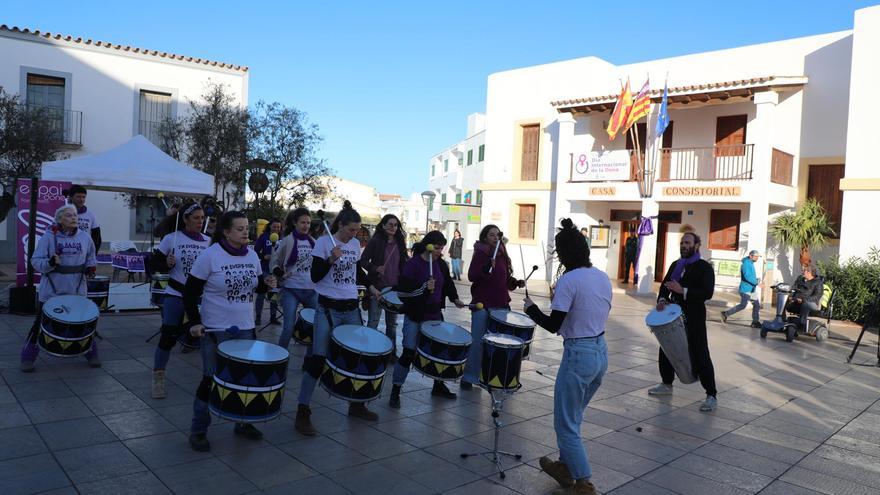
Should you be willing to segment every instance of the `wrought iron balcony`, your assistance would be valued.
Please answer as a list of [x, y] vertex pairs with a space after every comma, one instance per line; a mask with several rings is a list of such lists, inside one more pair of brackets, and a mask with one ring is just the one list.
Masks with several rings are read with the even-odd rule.
[[77, 111], [54, 107], [50, 107], [33, 104], [24, 105], [27, 112], [32, 113], [36, 116], [43, 116], [49, 121], [51, 134], [54, 142], [70, 146], [78, 147], [82, 145], [82, 111]]

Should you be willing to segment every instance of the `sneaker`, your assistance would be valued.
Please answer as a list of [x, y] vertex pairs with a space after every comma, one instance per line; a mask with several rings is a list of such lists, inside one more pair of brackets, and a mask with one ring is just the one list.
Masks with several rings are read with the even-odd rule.
[[21, 361], [20, 366], [20, 370], [23, 372], [30, 373], [35, 371], [35, 366], [33, 361]]
[[240, 435], [252, 440], [259, 440], [263, 438], [262, 432], [253, 425], [244, 423], [237, 423], [234, 428], [234, 432], [236, 435]]
[[156, 370], [153, 371], [151, 395], [153, 399], [163, 399], [166, 397], [165, 382], [165, 370]]
[[560, 461], [554, 461], [545, 456], [538, 459], [542, 470], [553, 478], [563, 487], [571, 487], [574, 483], [566, 464]]
[[462, 380], [460, 383], [460, 389], [465, 390], [472, 390], [473, 386], [473, 384], [469, 382]]
[[377, 421], [379, 417], [378, 418], [378, 414], [372, 411], [368, 410], [365, 403], [350, 403], [348, 414], [349, 416], [358, 418], [370, 421]]
[[440, 397], [448, 399], [456, 399], [457, 395], [449, 390], [445, 384], [441, 381], [435, 380], [431, 393], [432, 396]]
[[670, 384], [661, 383], [656, 386], [648, 390], [648, 394], [652, 396], [667, 396], [672, 395], [673, 391], [673, 386], [674, 385]]
[[724, 311], [721, 312], [721, 317], [722, 323], [726, 324], [728, 316], [726, 312]]
[[301, 404], [299, 404], [295, 421], [295, 427], [296, 431], [305, 436], [315, 436], [317, 432], [310, 420], [311, 411], [309, 406]]
[[592, 483], [587, 479], [578, 479], [571, 487], [559, 488], [553, 491], [551, 495], [595, 495], [598, 493]]
[[400, 396], [401, 395], [392, 393], [392, 394], [389, 399], [389, 407], [393, 409], [400, 409], [401, 407], [401, 403]]
[[189, 436], [189, 443], [192, 449], [199, 452], [206, 452], [210, 450], [210, 444], [206, 436], [206, 433], [194, 433]]
[[710, 412], [715, 410], [717, 406], [717, 398], [713, 396], [707, 396], [704, 401], [701, 405], [699, 409], [702, 412]]

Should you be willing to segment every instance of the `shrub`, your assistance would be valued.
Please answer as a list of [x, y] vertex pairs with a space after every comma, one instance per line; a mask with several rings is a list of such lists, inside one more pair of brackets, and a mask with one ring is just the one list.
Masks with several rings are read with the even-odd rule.
[[820, 274], [837, 290], [834, 303], [834, 318], [862, 323], [866, 320], [870, 312], [877, 303], [880, 295], [880, 248], [871, 248], [866, 260], [855, 256], [841, 265], [837, 256], [826, 262], [819, 262]]

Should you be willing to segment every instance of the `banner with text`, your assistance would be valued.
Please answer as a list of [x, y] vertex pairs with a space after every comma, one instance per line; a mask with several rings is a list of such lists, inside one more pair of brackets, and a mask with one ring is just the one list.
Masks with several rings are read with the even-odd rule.
[[612, 150], [607, 151], [583, 153], [574, 157], [571, 182], [591, 181], [627, 181], [630, 177], [630, 150]]
[[[17, 273], [16, 282], [19, 287], [26, 285], [27, 281], [27, 253], [29, 226], [31, 179], [18, 179], [16, 188], [18, 213], [17, 218]], [[62, 191], [71, 187], [71, 182], [51, 181], [39, 180], [36, 214], [36, 233], [35, 246], [39, 239], [54, 222], [55, 210], [66, 203]], [[35, 273], [34, 284], [39, 283], [39, 274]]]

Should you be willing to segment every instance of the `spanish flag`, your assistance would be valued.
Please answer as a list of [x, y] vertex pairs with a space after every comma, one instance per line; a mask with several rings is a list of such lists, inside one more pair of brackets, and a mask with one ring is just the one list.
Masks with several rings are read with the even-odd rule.
[[649, 96], [649, 80], [647, 80], [633, 101], [631, 110], [623, 127], [622, 132], [625, 132], [642, 117], [648, 114], [651, 104], [651, 100]]
[[630, 84], [628, 80], [619, 97], [612, 114], [608, 125], [607, 132], [611, 141], [613, 141], [621, 130], [626, 131], [624, 125], [627, 121], [633, 105], [632, 95], [630, 89]]

